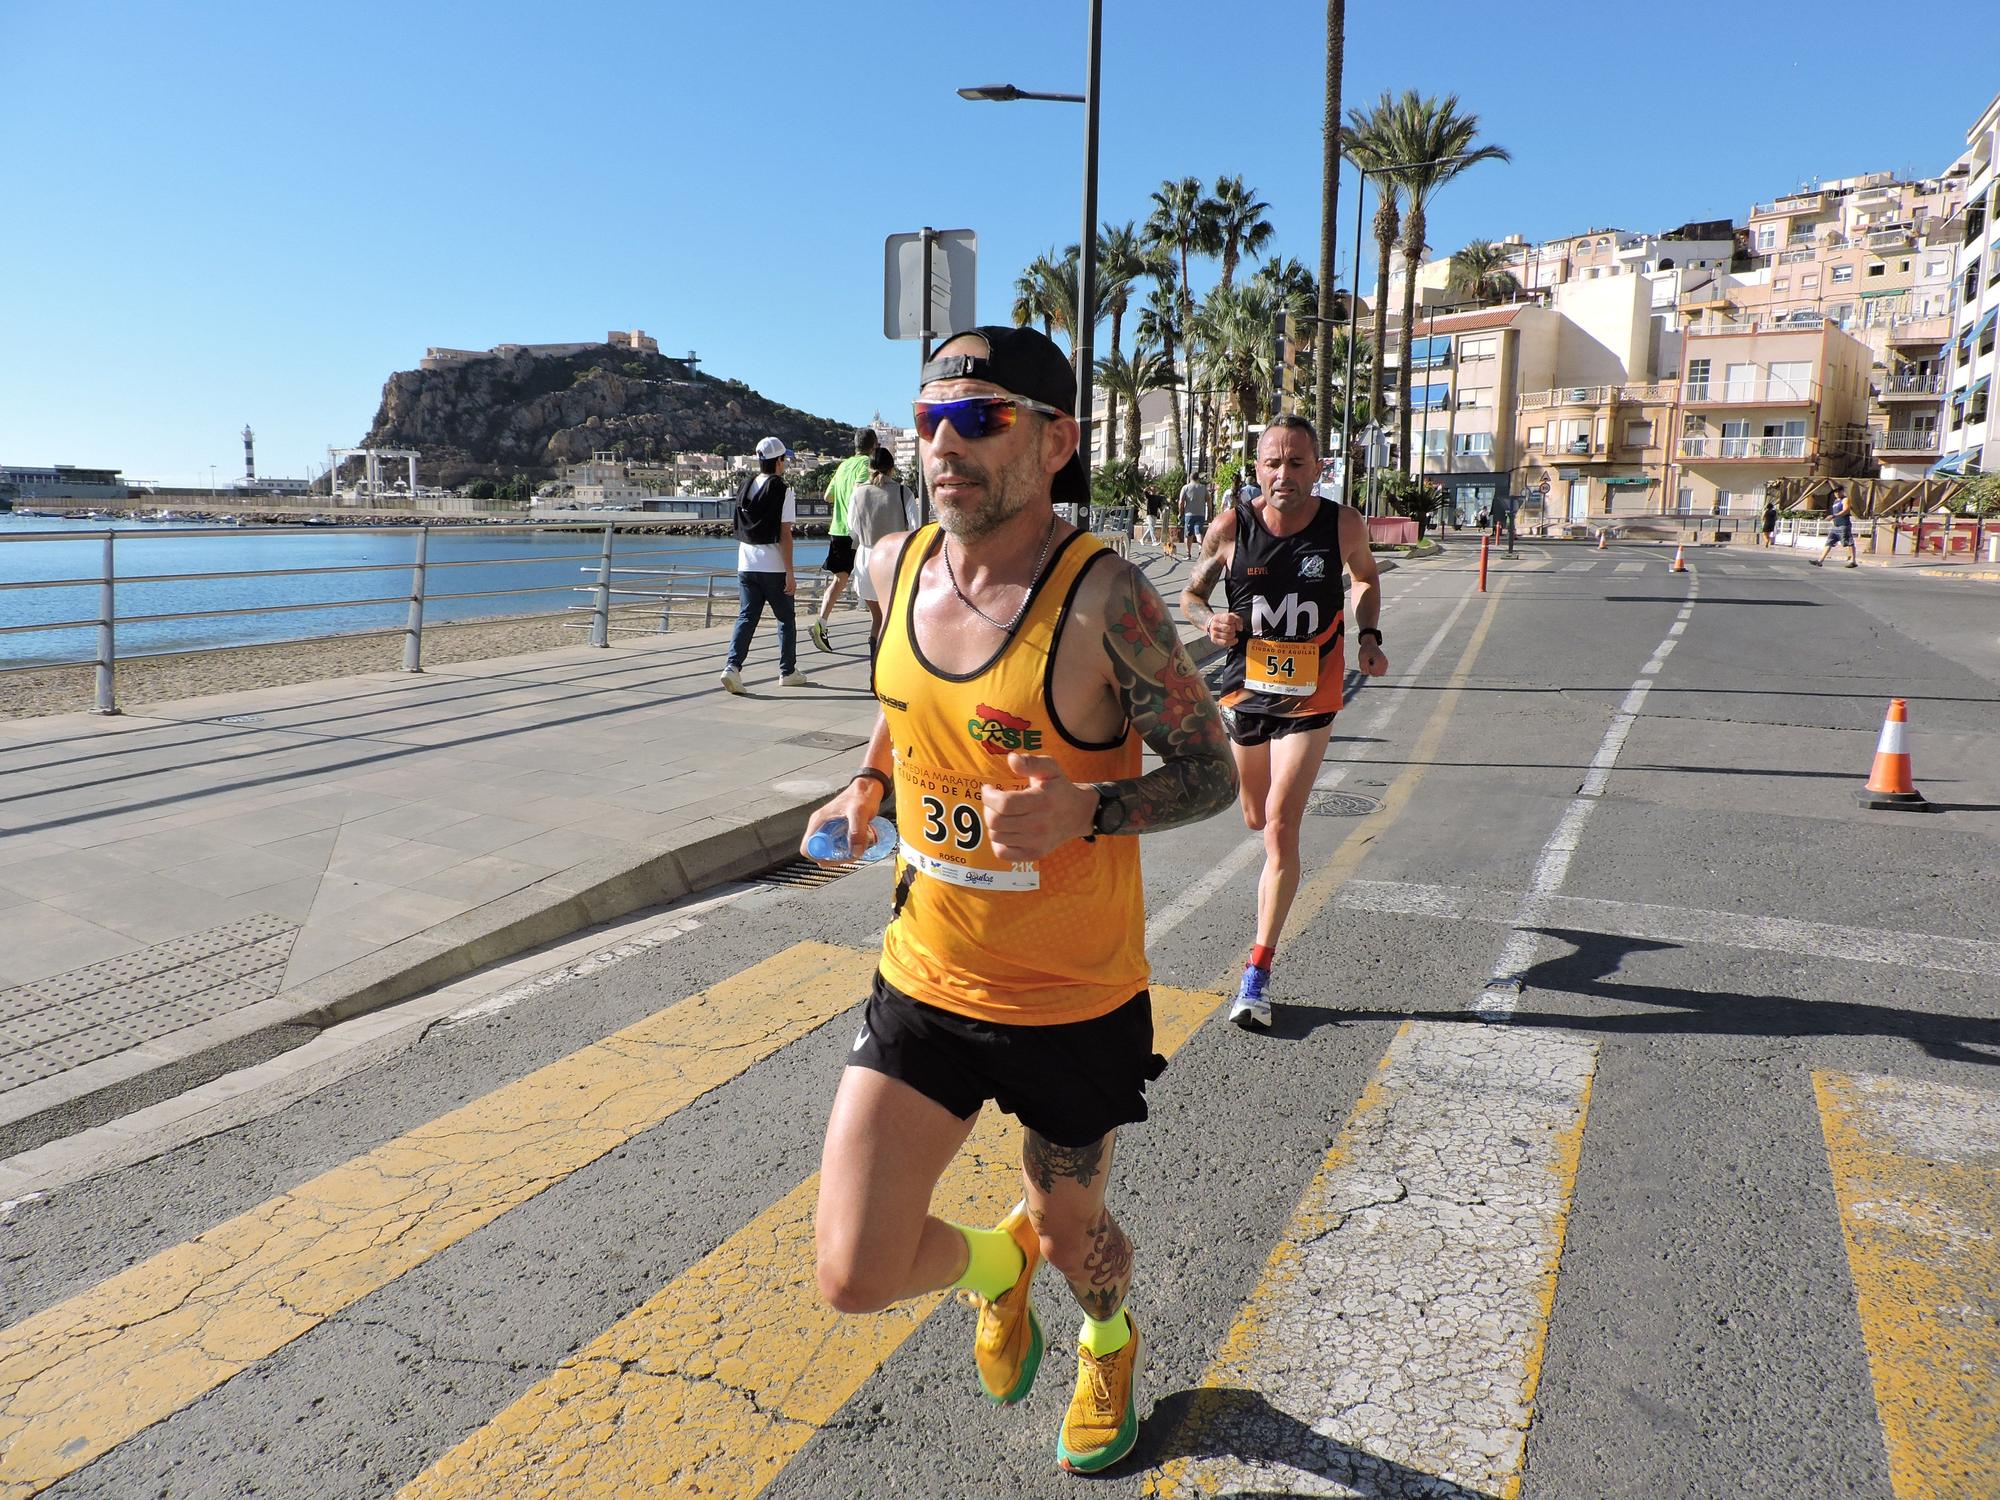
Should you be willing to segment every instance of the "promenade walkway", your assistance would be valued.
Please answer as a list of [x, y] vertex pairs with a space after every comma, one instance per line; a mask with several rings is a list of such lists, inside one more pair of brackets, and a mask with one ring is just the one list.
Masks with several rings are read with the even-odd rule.
[[[775, 630], [767, 622], [753, 649], [747, 697], [733, 698], [717, 686], [727, 627], [620, 640], [517, 657], [197, 698], [106, 718], [81, 713], [0, 722], [0, 1157], [115, 1112], [134, 1081], [163, 1070], [180, 1085], [271, 1055], [330, 1023], [362, 1014], [617, 916], [771, 868], [795, 852], [808, 813], [847, 778], [877, 711], [867, 683], [866, 618], [857, 608], [836, 616], [833, 656], [799, 643], [812, 690], [777, 690]], [[1171, 602], [1189, 566], [1151, 553], [1144, 566]]]

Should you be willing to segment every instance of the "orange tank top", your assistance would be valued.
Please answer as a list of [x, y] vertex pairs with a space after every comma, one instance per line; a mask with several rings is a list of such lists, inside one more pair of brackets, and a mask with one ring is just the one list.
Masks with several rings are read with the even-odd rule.
[[1014, 633], [983, 667], [962, 677], [944, 673], [927, 662], [915, 637], [914, 604], [918, 574], [943, 535], [934, 523], [915, 531], [901, 550], [872, 681], [894, 746], [898, 832], [897, 909], [885, 933], [881, 970], [890, 984], [919, 1001], [971, 1018], [1012, 1025], [1062, 1024], [1107, 1015], [1147, 986], [1143, 892], [1137, 837], [1068, 842], [1037, 863], [1004, 862], [992, 853], [980, 793], [983, 786], [1022, 787], [1005, 760], [1009, 751], [1050, 756], [1074, 782], [1124, 780], [1140, 774], [1142, 746], [1129, 726], [1111, 743], [1075, 739], [1056, 717], [1049, 690], [1055, 648], [1083, 573], [1107, 548], [1087, 533], [1073, 533], [1057, 548]]

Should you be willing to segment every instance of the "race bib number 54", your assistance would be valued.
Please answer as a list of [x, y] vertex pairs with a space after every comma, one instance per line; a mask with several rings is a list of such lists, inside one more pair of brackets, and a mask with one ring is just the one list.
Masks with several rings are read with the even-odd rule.
[[1245, 684], [1256, 691], [1272, 695], [1308, 697], [1317, 689], [1319, 646], [1313, 641], [1284, 641], [1253, 637], [1247, 645]]
[[895, 772], [898, 828], [901, 857], [920, 872], [948, 883], [975, 889], [1030, 891], [1039, 889], [1039, 868], [1035, 863], [1000, 860], [992, 851], [981, 793], [986, 784], [978, 777], [899, 760]]

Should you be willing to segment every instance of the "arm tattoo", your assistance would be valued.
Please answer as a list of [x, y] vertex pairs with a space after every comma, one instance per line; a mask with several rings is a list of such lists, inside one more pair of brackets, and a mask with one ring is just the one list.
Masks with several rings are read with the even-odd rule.
[[1217, 707], [1184, 646], [1161, 598], [1137, 568], [1126, 566], [1113, 582], [1107, 613], [1105, 643], [1129, 720], [1163, 763], [1139, 778], [1096, 784], [1108, 799], [1100, 823], [1102, 833], [1134, 834], [1180, 826], [1212, 815], [1230, 804], [1238, 790], [1235, 767]]
[[1044, 1193], [1053, 1192], [1057, 1179], [1071, 1179], [1087, 1189], [1102, 1168], [1105, 1144], [1103, 1138], [1082, 1147], [1065, 1147], [1052, 1142], [1033, 1130], [1025, 1132], [1023, 1166], [1030, 1180]]
[[1182, 595], [1183, 613], [1192, 624], [1204, 629], [1215, 613], [1208, 599], [1224, 572], [1224, 561], [1211, 538], [1205, 536], [1202, 550], [1194, 564]]

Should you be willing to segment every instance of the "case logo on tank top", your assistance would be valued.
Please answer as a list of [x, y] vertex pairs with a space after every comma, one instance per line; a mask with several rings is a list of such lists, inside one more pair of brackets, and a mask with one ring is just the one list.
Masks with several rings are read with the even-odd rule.
[[992, 756], [1003, 757], [1010, 753], [1038, 751], [1043, 745], [1043, 732], [1032, 726], [1032, 722], [983, 704], [976, 705], [977, 717], [967, 722], [969, 736]]
[[1318, 634], [1320, 617], [1318, 604], [1311, 600], [1301, 600], [1293, 593], [1272, 604], [1261, 596], [1253, 596], [1251, 602], [1251, 630], [1254, 635], [1296, 638], [1308, 638]]

